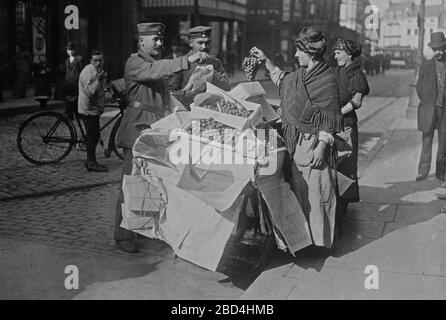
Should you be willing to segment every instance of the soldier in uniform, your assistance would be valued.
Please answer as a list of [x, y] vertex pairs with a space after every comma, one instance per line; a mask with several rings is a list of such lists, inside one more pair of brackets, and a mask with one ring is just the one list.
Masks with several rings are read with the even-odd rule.
[[[178, 72], [170, 81], [169, 86], [171, 91], [176, 91], [184, 89], [188, 82], [192, 74], [198, 65], [212, 65], [217, 75], [218, 86], [222, 89], [228, 91], [231, 89], [230, 84], [222, 63], [219, 59], [210, 57], [205, 63], [194, 63], [189, 70]], [[212, 31], [212, 27], [198, 26], [189, 30], [189, 46], [192, 48], [186, 56], [190, 56], [198, 52], [203, 52], [209, 55], [211, 42], [210, 36]]]
[[[207, 61], [208, 55], [202, 52], [180, 57], [170, 60], [160, 60], [162, 53], [165, 25], [161, 23], [144, 23], [138, 24], [139, 40], [139, 52], [130, 56], [126, 64], [124, 77], [128, 96], [129, 106], [123, 117], [117, 137], [117, 146], [124, 149], [123, 175], [130, 175], [132, 171], [132, 148], [140, 133], [137, 124], [149, 125], [161, 119], [170, 112], [169, 108], [170, 96], [167, 79], [177, 72], [187, 70], [195, 63]], [[122, 218], [121, 204], [123, 203], [123, 193], [121, 189], [117, 203], [116, 211], [114, 236], [116, 243], [121, 250], [130, 253], [136, 253], [138, 249], [134, 241], [136, 235], [132, 232], [121, 228]]]

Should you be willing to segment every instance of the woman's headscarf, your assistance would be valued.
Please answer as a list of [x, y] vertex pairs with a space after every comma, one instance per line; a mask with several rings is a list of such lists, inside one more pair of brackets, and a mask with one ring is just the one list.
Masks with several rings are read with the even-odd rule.
[[296, 48], [317, 58], [321, 58], [325, 54], [327, 47], [327, 42], [322, 32], [317, 29], [318, 28], [312, 27], [307, 27], [302, 30], [298, 35], [296, 39], [294, 45], [295, 43]]
[[334, 50], [337, 50], [344, 51], [353, 58], [359, 57], [362, 53], [362, 45], [356, 42], [357, 41], [350, 40], [338, 39], [338, 40], [335, 45]]

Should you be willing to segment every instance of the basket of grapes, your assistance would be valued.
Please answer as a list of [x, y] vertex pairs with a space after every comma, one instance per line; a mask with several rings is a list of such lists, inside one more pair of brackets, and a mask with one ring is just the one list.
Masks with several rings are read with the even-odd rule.
[[258, 139], [255, 134], [255, 131], [249, 128], [246, 130], [238, 130], [233, 124], [227, 123], [223, 123], [211, 117], [208, 118], [192, 119], [189, 122], [182, 126], [182, 128], [189, 136], [191, 140], [200, 143], [202, 148], [209, 147], [226, 152], [236, 153], [240, 156], [252, 159], [262, 165], [267, 165], [268, 160], [265, 155], [266, 151], [265, 142]]
[[250, 117], [253, 111], [247, 111], [242, 104], [219, 93], [212, 93], [208, 92], [203, 94], [198, 95], [191, 106], [191, 117], [195, 119], [207, 119], [211, 118], [227, 126], [243, 131], [251, 126]]
[[194, 103], [191, 107], [191, 109], [193, 116], [207, 117], [212, 117], [220, 121], [224, 121], [234, 125], [237, 129], [242, 130], [253, 126], [253, 121], [259, 117], [262, 111], [260, 104], [243, 100], [240, 100], [232, 96], [228, 93], [209, 83], [207, 85], [207, 92], [196, 96]]

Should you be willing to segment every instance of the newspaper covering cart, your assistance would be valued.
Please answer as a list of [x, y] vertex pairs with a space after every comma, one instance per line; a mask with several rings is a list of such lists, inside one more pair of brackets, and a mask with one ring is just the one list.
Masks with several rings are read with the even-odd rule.
[[[294, 253], [312, 244], [308, 223], [301, 208], [283, 175], [282, 168], [286, 151], [281, 137], [273, 130], [261, 130], [277, 120], [278, 116], [264, 98], [265, 93], [259, 82], [250, 82], [238, 86], [230, 92], [225, 92], [208, 83], [206, 93], [196, 97], [190, 111], [175, 112], [141, 133], [133, 148], [134, 162], [133, 175], [124, 177], [123, 184], [124, 198], [122, 227], [150, 238], [162, 240], [172, 247], [176, 255], [195, 264], [215, 272], [230, 238], [236, 231], [246, 188], [255, 188], [268, 208], [268, 219], [272, 224], [276, 243], [279, 248]], [[214, 124], [213, 131], [203, 134], [202, 124]], [[239, 112], [229, 112], [226, 105], [237, 106]], [[265, 229], [266, 219], [261, 215], [261, 228]]]

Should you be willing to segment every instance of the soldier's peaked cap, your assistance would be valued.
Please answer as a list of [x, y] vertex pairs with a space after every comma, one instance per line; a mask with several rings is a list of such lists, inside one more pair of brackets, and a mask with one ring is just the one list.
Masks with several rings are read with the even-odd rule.
[[203, 26], [198, 26], [189, 30], [189, 38], [191, 39], [206, 38], [210, 37], [210, 36], [212, 29], [211, 27]]
[[166, 26], [162, 23], [141, 23], [137, 25], [139, 35], [142, 36], [146, 36], [157, 35], [161, 36], [163, 35], [166, 28]]

